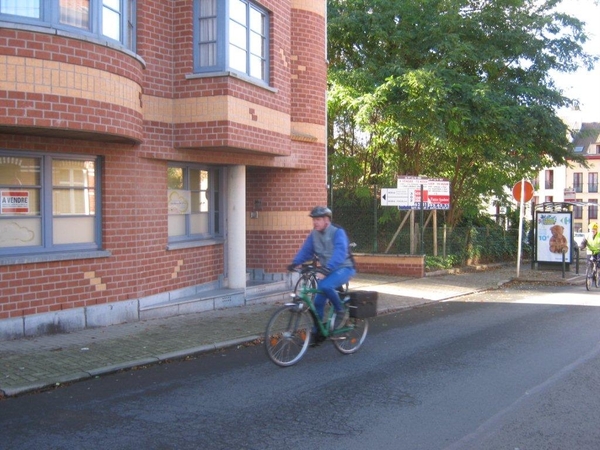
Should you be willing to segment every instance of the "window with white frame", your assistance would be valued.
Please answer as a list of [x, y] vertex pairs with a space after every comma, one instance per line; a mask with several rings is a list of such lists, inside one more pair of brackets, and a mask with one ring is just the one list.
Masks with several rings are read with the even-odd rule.
[[[573, 218], [576, 219], [582, 219], [583, 217], [583, 206], [579, 204], [576, 204], [573, 208]], [[576, 202], [578, 203], [582, 201], [580, 199], [576, 199]]]
[[70, 31], [99, 38], [106, 38], [118, 42], [128, 49], [135, 51], [135, 18], [136, 0], [0, 0], [0, 20], [4, 21], [46, 26]]
[[589, 172], [588, 175], [588, 192], [591, 193], [597, 193], [598, 191], [598, 173], [596, 172]]
[[0, 151], [0, 255], [7, 256], [11, 255], [78, 250], [97, 250], [101, 248], [101, 235], [99, 187], [99, 161], [97, 157], [47, 154], [35, 154]]
[[598, 200], [596, 199], [588, 199], [588, 219], [591, 220], [597, 220], [598, 218], [598, 203], [597, 205]]
[[545, 189], [553, 189], [554, 187], [554, 181], [553, 183], [554, 178], [554, 174], [553, 170], [545, 170], [544, 174], [545, 176]]
[[167, 174], [168, 230], [169, 242], [186, 241], [222, 237], [221, 169], [217, 168], [173, 164], [168, 167]]
[[583, 191], [583, 173], [579, 172], [575, 172], [574, 174], [573, 172], [573, 188], [576, 193], [582, 193]]
[[268, 56], [269, 16], [266, 10], [250, 0], [194, 0], [194, 38], [195, 46], [194, 50], [195, 72], [199, 73], [222, 72], [235, 72], [266, 83], [268, 82], [269, 73]]

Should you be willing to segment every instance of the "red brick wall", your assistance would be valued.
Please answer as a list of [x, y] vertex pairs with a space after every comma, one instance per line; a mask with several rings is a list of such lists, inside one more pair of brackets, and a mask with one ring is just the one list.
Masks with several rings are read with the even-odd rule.
[[[83, 74], [87, 68], [124, 78], [140, 88], [139, 104], [129, 109], [116, 104], [88, 98], [34, 93], [36, 78], [28, 90], [0, 90], [0, 148], [46, 152], [100, 155], [104, 158], [102, 170], [103, 244], [110, 257], [24, 264], [0, 265], [0, 319], [119, 301], [152, 295], [216, 280], [224, 271], [224, 250], [221, 244], [181, 250], [167, 250], [166, 168], [168, 160], [220, 165], [238, 164], [247, 166], [247, 209], [252, 210], [255, 199], [261, 199], [264, 212], [287, 212], [304, 215], [316, 204], [327, 204], [325, 135], [303, 141], [258, 126], [207, 122], [177, 123], [144, 119], [143, 100], [150, 96], [170, 101], [198, 97], [227, 96], [291, 117], [292, 135], [297, 124], [325, 125], [325, 41], [324, 18], [313, 13], [292, 9], [290, 0], [266, 0], [260, 3], [272, 12], [270, 58], [270, 90], [233, 77], [185, 78], [193, 71], [192, 48], [192, 2], [185, 0], [168, 1], [138, 1], [137, 28], [138, 57], [102, 45], [61, 36], [7, 28], [0, 29], [0, 55], [18, 58], [27, 57], [81, 68]], [[311, 228], [308, 220], [289, 230], [254, 230], [247, 233], [247, 266], [271, 272], [282, 272]]]
[[[45, 61], [55, 64], [64, 63], [83, 69], [77, 72], [54, 70], [52, 76], [62, 81], [65, 92], [60, 94], [50, 93], [47, 84], [49, 79], [41, 79], [49, 73], [31, 68], [24, 79], [18, 79], [19, 83], [30, 86], [26, 91], [0, 90], [0, 126], [30, 127], [27, 131], [31, 133], [39, 133], [41, 128], [47, 134], [63, 130], [65, 134], [70, 132], [73, 137], [80, 137], [80, 132], [95, 133], [105, 136], [110, 135], [127, 140], [140, 141], [142, 137], [142, 117], [139, 111], [108, 102], [89, 98], [80, 98], [69, 95], [69, 89], [73, 88], [78, 76], [86, 77], [85, 67], [121, 76], [139, 84], [142, 78], [142, 63], [120, 52], [110, 48], [51, 34], [45, 34], [7, 28], [0, 28], [0, 55], [16, 58], [15, 65], [21, 58], [32, 58], [41, 63]], [[36, 83], [42, 85], [45, 89], [35, 88]], [[23, 68], [14, 66], [17, 71]]]
[[[219, 245], [190, 249], [166, 251], [167, 236], [166, 183], [166, 162], [139, 158], [132, 146], [116, 145], [106, 146], [102, 144], [36, 137], [0, 135], [0, 148], [37, 150], [51, 152], [104, 155], [103, 178], [103, 229], [104, 249], [111, 253], [111, 257], [0, 266], [0, 319], [113, 302], [146, 296], [216, 280], [223, 271], [223, 247]], [[100, 291], [96, 284], [105, 285]]]
[[355, 259], [357, 271], [366, 273], [392, 275], [415, 277], [425, 277], [425, 264], [423, 255], [381, 255], [355, 254]]
[[292, 10], [292, 19], [294, 23], [292, 30], [292, 52], [294, 56], [292, 71], [295, 81], [292, 85], [292, 120], [297, 121], [324, 124], [326, 117], [325, 105], [324, 101], [326, 90], [327, 71], [325, 49], [326, 44], [324, 31], [325, 19], [313, 13], [299, 10]]

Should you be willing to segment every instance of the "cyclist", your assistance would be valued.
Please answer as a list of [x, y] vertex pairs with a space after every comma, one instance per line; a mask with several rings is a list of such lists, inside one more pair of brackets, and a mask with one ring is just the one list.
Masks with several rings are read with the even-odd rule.
[[598, 233], [599, 224], [595, 222], [591, 222], [588, 227], [589, 233], [583, 241], [580, 247], [582, 250], [587, 247], [592, 256], [594, 260], [598, 261], [598, 256], [600, 253], [600, 233]]
[[323, 320], [325, 304], [328, 299], [335, 309], [334, 329], [342, 328], [346, 320], [344, 307], [340, 299], [337, 288], [347, 283], [356, 273], [353, 261], [349, 249], [349, 243], [347, 235], [344, 229], [332, 223], [332, 212], [329, 208], [322, 206], [315, 206], [308, 215], [312, 218], [313, 229], [306, 239], [291, 263], [288, 267], [290, 271], [305, 261], [312, 260], [316, 255], [320, 261], [322, 273], [317, 274], [319, 292], [315, 297], [314, 302], [316, 310], [321, 320]]

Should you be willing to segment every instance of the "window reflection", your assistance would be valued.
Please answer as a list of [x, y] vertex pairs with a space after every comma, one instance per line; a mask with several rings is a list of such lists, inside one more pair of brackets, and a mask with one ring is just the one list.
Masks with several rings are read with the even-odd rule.
[[40, 18], [40, 0], [2, 0], [0, 3], [0, 13], [4, 14], [8, 14], [26, 17], [36, 18]]
[[89, 21], [89, 0], [60, 0], [59, 4], [60, 16], [60, 23], [68, 25], [87, 30], [90, 30]]

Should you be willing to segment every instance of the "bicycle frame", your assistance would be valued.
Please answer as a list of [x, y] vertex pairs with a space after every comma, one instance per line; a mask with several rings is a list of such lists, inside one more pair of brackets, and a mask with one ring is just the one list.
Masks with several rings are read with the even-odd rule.
[[336, 334], [347, 332], [350, 327], [345, 326], [341, 328], [331, 331], [328, 326], [331, 322], [335, 313], [333, 308], [329, 308], [325, 322], [322, 322], [316, 310], [316, 308], [311, 298], [313, 296], [321, 292], [317, 289], [302, 289], [300, 293], [291, 294], [295, 301], [285, 304], [288, 305], [293, 305], [298, 304], [298, 299], [308, 308], [314, 323], [318, 329], [319, 332], [323, 337], [328, 338]]

